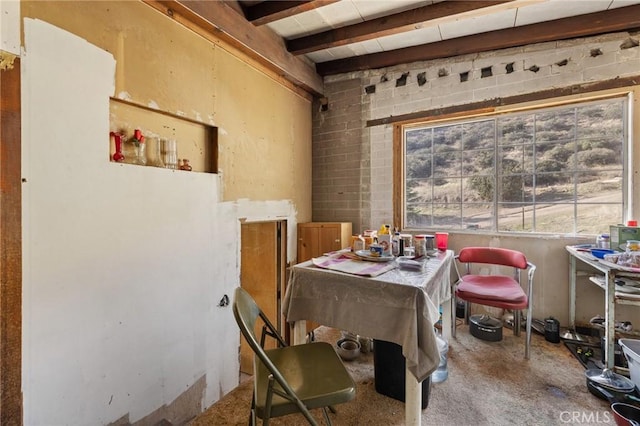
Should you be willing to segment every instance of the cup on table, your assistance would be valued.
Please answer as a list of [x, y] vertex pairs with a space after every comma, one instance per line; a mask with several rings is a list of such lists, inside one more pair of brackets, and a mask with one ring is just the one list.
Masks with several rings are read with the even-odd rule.
[[438, 250], [442, 251], [446, 251], [448, 247], [448, 238], [449, 234], [446, 232], [436, 232], [435, 235], [436, 246]]
[[415, 247], [413, 246], [406, 246], [408, 247], [404, 247], [404, 251], [403, 254], [405, 257], [409, 257], [411, 258], [415, 257]]
[[372, 256], [381, 256], [383, 255], [384, 247], [380, 244], [375, 243], [370, 245], [369, 249]]

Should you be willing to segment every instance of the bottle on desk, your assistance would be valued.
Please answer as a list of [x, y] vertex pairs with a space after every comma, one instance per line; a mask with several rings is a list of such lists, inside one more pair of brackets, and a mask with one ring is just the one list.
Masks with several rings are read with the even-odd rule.
[[597, 236], [596, 241], [596, 247], [605, 249], [609, 249], [610, 247], [610, 235], [608, 234], [601, 234]]

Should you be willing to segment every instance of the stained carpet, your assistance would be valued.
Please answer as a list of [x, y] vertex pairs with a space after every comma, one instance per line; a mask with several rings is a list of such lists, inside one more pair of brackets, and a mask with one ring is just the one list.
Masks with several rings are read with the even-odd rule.
[[[423, 410], [422, 425], [562, 425], [571, 424], [590, 425], [615, 424], [608, 402], [597, 398], [587, 390], [583, 366], [562, 343], [555, 344], [546, 341], [543, 336], [534, 333], [532, 337], [531, 357], [529, 361], [524, 360], [524, 331], [519, 338], [514, 336], [511, 330], [505, 328], [501, 342], [488, 342], [471, 336], [467, 326], [459, 325], [456, 338], [449, 342], [448, 362], [449, 374], [447, 381], [431, 384], [427, 409]], [[404, 425], [404, 403], [375, 392], [373, 354], [367, 352], [354, 361], [344, 362], [357, 384], [357, 396], [351, 402], [337, 406], [337, 414], [330, 413], [331, 420], [335, 426], [378, 425]], [[247, 425], [250, 406], [252, 381], [248, 381], [239, 386], [191, 422], [190, 426], [219, 425]], [[340, 337], [340, 331], [321, 326], [315, 333], [316, 339], [335, 343]], [[299, 414], [272, 419], [271, 425], [307, 425], [305, 419]], [[313, 410], [320, 424], [324, 424], [320, 410]]]

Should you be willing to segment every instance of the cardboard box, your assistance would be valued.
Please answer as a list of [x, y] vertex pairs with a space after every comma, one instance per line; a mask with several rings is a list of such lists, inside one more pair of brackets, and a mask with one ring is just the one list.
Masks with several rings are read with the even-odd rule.
[[611, 225], [610, 228], [610, 245], [611, 249], [620, 249], [620, 245], [626, 244], [627, 241], [632, 240], [640, 240], [640, 227], [630, 227], [622, 225]]

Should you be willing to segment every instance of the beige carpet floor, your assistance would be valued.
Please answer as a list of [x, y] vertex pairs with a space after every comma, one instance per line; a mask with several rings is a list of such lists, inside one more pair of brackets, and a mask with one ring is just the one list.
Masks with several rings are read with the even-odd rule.
[[[534, 333], [532, 337], [531, 360], [524, 360], [524, 333], [519, 337], [513, 336], [512, 331], [505, 328], [501, 342], [488, 342], [471, 336], [467, 326], [460, 325], [456, 338], [449, 342], [448, 380], [431, 385], [428, 404], [422, 415], [422, 425], [564, 425], [571, 424], [590, 425], [615, 424], [608, 402], [597, 398], [588, 391], [583, 367], [564, 345], [547, 342], [543, 336]], [[375, 392], [373, 354], [367, 352], [354, 361], [345, 362], [357, 385], [357, 396], [353, 401], [337, 406], [337, 414], [329, 414], [334, 425], [404, 425], [404, 403]], [[239, 386], [191, 422], [190, 426], [217, 425], [247, 425], [250, 405], [252, 381], [248, 381]], [[316, 331], [316, 339], [335, 343], [340, 337], [340, 331], [320, 326]], [[295, 414], [271, 420], [273, 425], [307, 425], [303, 416]], [[322, 425], [322, 413], [316, 409], [315, 415]]]

